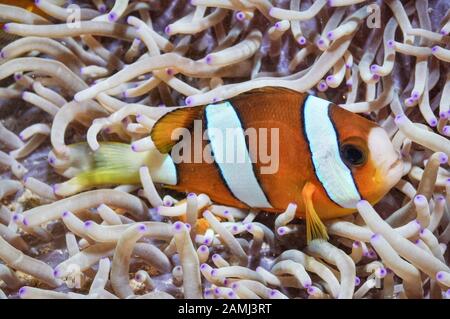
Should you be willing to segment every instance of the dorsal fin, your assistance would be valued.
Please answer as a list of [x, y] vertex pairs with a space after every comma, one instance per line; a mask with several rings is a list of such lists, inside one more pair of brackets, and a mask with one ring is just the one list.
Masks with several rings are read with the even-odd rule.
[[[194, 107], [189, 107], [177, 109], [166, 114], [157, 121], [150, 134], [151, 137], [157, 149], [164, 154], [169, 153], [174, 145], [180, 141], [177, 140], [172, 140], [171, 136], [173, 131], [178, 128], [185, 128], [190, 129], [194, 120], [201, 118], [201, 112], [204, 110], [205, 106], [198, 106]], [[255, 94], [267, 94], [288, 93], [303, 94], [296, 91], [282, 87], [263, 87], [244, 92], [235, 97], [230, 99], [231, 101]]]
[[268, 87], [263, 87], [254, 89], [244, 92], [237, 96], [236, 95], [237, 98], [242, 96], [254, 94], [275, 94], [284, 92], [286, 93], [290, 93], [301, 94], [301, 93], [288, 88], [282, 87], [266, 86]]
[[166, 114], [159, 119], [152, 129], [150, 135], [157, 149], [163, 154], [169, 153], [172, 148], [179, 140], [172, 140], [172, 134], [175, 129], [184, 128], [191, 129], [194, 119], [199, 119], [204, 108], [204, 106], [198, 106], [194, 107], [189, 107], [177, 109], [173, 111]]

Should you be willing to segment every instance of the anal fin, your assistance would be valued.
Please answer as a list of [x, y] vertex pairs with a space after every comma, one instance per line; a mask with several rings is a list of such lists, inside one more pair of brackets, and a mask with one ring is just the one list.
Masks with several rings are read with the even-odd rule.
[[312, 197], [316, 188], [314, 184], [307, 182], [304, 186], [302, 190], [302, 198], [305, 205], [306, 224], [307, 232], [307, 243], [314, 239], [319, 239], [328, 240], [329, 238], [326, 227], [323, 223], [315, 210], [313, 202]]

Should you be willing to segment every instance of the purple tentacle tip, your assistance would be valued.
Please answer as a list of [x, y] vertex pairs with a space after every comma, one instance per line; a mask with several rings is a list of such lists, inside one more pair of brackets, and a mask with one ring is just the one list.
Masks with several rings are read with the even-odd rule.
[[107, 9], [105, 5], [101, 4], [103, 5], [100, 5], [98, 9], [100, 13], [105, 13]]
[[239, 286], [239, 284], [235, 283], [234, 282], [231, 286], [232, 289], [237, 289]]
[[29, 224], [27, 219], [25, 218], [24, 217], [22, 221], [23, 225], [28, 226]]
[[147, 226], [143, 224], [142, 224], [138, 226], [138, 230], [141, 232], [145, 232], [147, 230]]
[[205, 252], [208, 251], [208, 247], [204, 245], [202, 245], [201, 247], [200, 245], [200, 250], [201, 252]]
[[220, 295], [220, 289], [219, 288], [215, 288], [214, 291], [214, 293], [218, 295], [219, 293]]
[[166, 28], [164, 30], [167, 35], [170, 35], [171, 30], [170, 26], [166, 26]]
[[219, 257], [219, 255], [217, 254], [213, 254], [212, 259], [218, 259]]
[[372, 72], [376, 72], [378, 70], [379, 66], [375, 64], [371, 65], [370, 69]]
[[404, 120], [404, 114], [400, 114], [395, 117], [395, 122], [398, 123], [399, 123]]
[[54, 269], [53, 274], [54, 277], [59, 277], [59, 273], [60, 274], [58, 269]]
[[448, 161], [448, 156], [444, 153], [440, 153], [439, 158], [440, 163], [443, 164], [447, 163]]
[[187, 197], [192, 198], [193, 198], [197, 195], [194, 193], [189, 193]]
[[9, 24], [4, 24], [3, 26], [3, 30], [6, 31], [8, 31], [9, 27]]
[[33, 2], [37, 5], [41, 4], [40, 3], [40, 0], [36, 0]]
[[212, 103], [214, 103], [218, 102], [219, 99], [216, 97], [215, 96], [212, 100]]
[[204, 263], [202, 264], [201, 264], [200, 268], [201, 270], [205, 270], [208, 266], [208, 265]]
[[210, 240], [208, 239], [204, 239], [203, 243], [206, 245], [208, 245], [210, 242]]
[[175, 222], [173, 226], [175, 230], [176, 231], [180, 231], [182, 229], [183, 225], [183, 223], [178, 221], [176, 222]]
[[[379, 234], [376, 233], [371, 236], [371, 241], [374, 240], [378, 239], [379, 238]], [[370, 253], [369, 254], [370, 256]]]
[[169, 68], [166, 70], [166, 73], [170, 76], [172, 76], [174, 73], [173, 69]]
[[207, 55], [206, 58], [206, 62], [207, 64], [211, 64], [212, 60], [212, 56], [211, 55]]
[[331, 31], [327, 33], [327, 37], [329, 40], [333, 40], [333, 32]]
[[4, 59], [5, 57], [5, 53], [2, 51], [0, 51], [0, 58]]
[[437, 272], [436, 277], [436, 279], [441, 280], [444, 278], [444, 273], [442, 271], [438, 271], [440, 272]]
[[135, 153], [137, 150], [137, 148], [135, 144], [131, 144], [131, 148]]
[[440, 120], [441, 119], [443, 119], [444, 120], [448, 118], [448, 116], [447, 112], [443, 112], [439, 113]]
[[278, 22], [276, 22], [274, 26], [277, 30], [278, 29], [280, 28], [280, 23]]
[[332, 82], [334, 80], [334, 76], [333, 75], [329, 75], [328, 77], [327, 75], [326, 81], [328, 82]]
[[385, 268], [381, 268], [379, 269], [379, 273], [381, 276], [385, 276], [387, 273], [386, 269]]
[[89, 221], [84, 222], [84, 227], [90, 227], [93, 223], [94, 222], [87, 220]]
[[212, 269], [210, 273], [212, 277], [213, 276], [216, 276], [217, 274], [217, 269]]
[[187, 97], [185, 100], [186, 105], [191, 105], [192, 103], [193, 102], [191, 97]]
[[14, 214], [13, 217], [13, 221], [16, 222], [19, 220], [19, 215], [18, 214]]
[[251, 224], [247, 224], [246, 226], [246, 230], [249, 231], [251, 231], [253, 229], [253, 225]]
[[424, 202], [426, 200], [425, 196], [424, 196], [420, 194], [419, 194], [415, 196], [414, 200], [418, 202]]
[[116, 13], [114, 12], [112, 12], [108, 14], [108, 19], [110, 22], [114, 22], [116, 21], [118, 17]]
[[326, 42], [322, 39], [319, 39], [318, 41], [318, 45], [322, 45]]
[[380, 78], [381, 77], [377, 74], [373, 74], [372, 77], [373, 80], [378, 81]]
[[302, 36], [301, 36], [298, 41], [299, 44], [304, 45], [306, 44], [306, 38]]
[[229, 297], [234, 297], [235, 295], [236, 294], [232, 291], [228, 292], [228, 294]]
[[355, 279], [355, 286], [357, 286], [361, 283], [361, 279], [360, 278], [356, 276]]
[[19, 294], [19, 296], [23, 296], [26, 292], [26, 288], [25, 287], [21, 287], [18, 292]]
[[435, 46], [430, 50], [434, 53], [438, 51], [437, 50], [439, 49], [439, 46]]
[[436, 127], [438, 122], [436, 118], [432, 118], [434, 119], [431, 119], [429, 124], [430, 124], [431, 127]]
[[367, 203], [367, 201], [363, 199], [359, 200], [359, 202], [358, 200], [357, 205], [361, 205]]
[[280, 227], [277, 229], [277, 233], [280, 235], [284, 235], [286, 233], [286, 229], [284, 227]]
[[387, 43], [387, 45], [389, 48], [393, 48], [395, 44], [394, 40], [388, 40]]
[[236, 13], [236, 18], [240, 21], [241, 21], [245, 19], [245, 14], [242, 12], [240, 11]]
[[412, 92], [411, 98], [415, 100], [419, 99], [420, 95], [420, 93], [416, 91]]
[[172, 205], [172, 201], [168, 200], [164, 201], [163, 205], [167, 207], [171, 207]]

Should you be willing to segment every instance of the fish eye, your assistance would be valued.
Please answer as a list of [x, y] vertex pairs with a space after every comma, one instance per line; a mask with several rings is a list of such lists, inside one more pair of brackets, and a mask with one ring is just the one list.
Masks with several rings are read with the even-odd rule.
[[341, 148], [341, 156], [342, 158], [346, 163], [347, 164], [351, 166], [360, 166], [366, 163], [366, 157], [364, 151], [359, 147], [355, 145], [351, 144], [344, 144]]

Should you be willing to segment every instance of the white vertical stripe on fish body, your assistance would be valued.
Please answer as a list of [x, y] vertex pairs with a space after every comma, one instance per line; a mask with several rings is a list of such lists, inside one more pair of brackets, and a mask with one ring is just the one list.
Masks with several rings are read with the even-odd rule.
[[304, 129], [309, 146], [316, 175], [331, 200], [340, 206], [346, 208], [355, 208], [357, 203], [361, 198], [350, 170], [341, 159], [338, 140], [338, 135], [332, 122], [329, 116], [329, 112], [330, 102], [314, 96], [308, 96], [304, 104], [303, 113]]
[[244, 131], [239, 117], [234, 108], [229, 102], [218, 104], [208, 105], [205, 110], [207, 126], [207, 136], [210, 141], [211, 147], [215, 161], [228, 188], [236, 198], [250, 207], [265, 208], [272, 208], [265, 195], [256, 177], [248, 150], [246, 145]]

